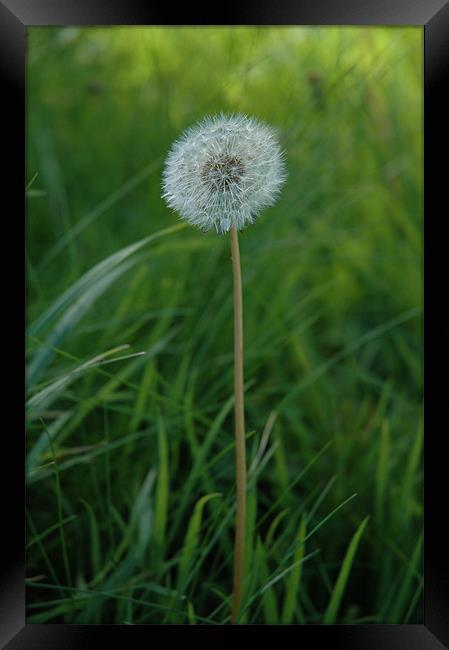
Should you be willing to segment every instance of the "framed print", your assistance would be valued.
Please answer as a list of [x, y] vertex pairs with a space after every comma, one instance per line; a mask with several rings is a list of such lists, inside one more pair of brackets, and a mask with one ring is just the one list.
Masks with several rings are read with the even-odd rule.
[[23, 332], [16, 322], [24, 315], [26, 374], [20, 374], [16, 348], [6, 384], [11, 395], [25, 395], [25, 403], [4, 410], [25, 417], [5, 429], [6, 463], [11, 470], [4, 502], [4, 565], [0, 596], [1, 642], [6, 649], [114, 646], [206, 641], [224, 647], [233, 638], [358, 649], [417, 650], [449, 647], [449, 588], [445, 518], [444, 417], [435, 413], [445, 399], [431, 359], [444, 350], [439, 280], [444, 237], [434, 232], [444, 221], [443, 187], [449, 58], [449, 3], [307, 3], [227, 7], [216, 17], [174, 15], [140, 4], [1, 1], [0, 8], [0, 58], [4, 108], [4, 146], [10, 174], [5, 185], [5, 240], [25, 249], [23, 281], [5, 254], [5, 324], [21, 350]]

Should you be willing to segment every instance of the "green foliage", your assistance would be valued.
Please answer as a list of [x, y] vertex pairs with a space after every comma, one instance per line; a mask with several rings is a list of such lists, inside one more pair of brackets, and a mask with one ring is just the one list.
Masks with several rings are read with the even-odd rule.
[[184, 226], [159, 197], [162, 162], [175, 136], [206, 113], [242, 111], [277, 127], [287, 159], [288, 180], [279, 201], [240, 235], [244, 292], [245, 376], [249, 491], [245, 590], [242, 623], [422, 623], [422, 30], [418, 28], [227, 28], [30, 28], [28, 42], [27, 293], [28, 313], [27, 546], [28, 622], [221, 624], [229, 622], [235, 505], [232, 359], [232, 281], [228, 238]]

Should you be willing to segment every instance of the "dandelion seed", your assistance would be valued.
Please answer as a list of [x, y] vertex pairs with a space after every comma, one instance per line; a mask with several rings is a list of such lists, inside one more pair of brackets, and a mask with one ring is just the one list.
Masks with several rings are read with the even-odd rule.
[[163, 196], [169, 206], [180, 214], [182, 218], [206, 231], [215, 228], [218, 233], [226, 233], [233, 227], [239, 230], [253, 222], [263, 209], [274, 203], [286, 178], [283, 156], [274, 131], [271, 127], [244, 115], [220, 115], [212, 117], [207, 117], [184, 133], [173, 145], [167, 157], [163, 177]]

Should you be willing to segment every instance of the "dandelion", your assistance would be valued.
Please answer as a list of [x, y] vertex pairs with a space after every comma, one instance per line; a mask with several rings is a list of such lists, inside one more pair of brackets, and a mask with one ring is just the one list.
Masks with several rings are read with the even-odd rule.
[[215, 228], [218, 233], [230, 232], [233, 278], [234, 324], [234, 385], [235, 407], [236, 475], [236, 513], [233, 585], [231, 623], [237, 622], [241, 606], [244, 576], [246, 501], [247, 478], [246, 461], [243, 374], [243, 312], [242, 287], [238, 231], [254, 221], [261, 211], [275, 202], [286, 177], [284, 159], [274, 131], [267, 125], [243, 115], [221, 115], [208, 117], [186, 131], [173, 145], [168, 155], [163, 174], [163, 195], [169, 207], [177, 211], [183, 219], [205, 231]]
[[274, 203], [285, 179], [284, 161], [275, 133], [270, 127], [252, 118], [241, 115], [205, 117], [199, 124], [190, 128], [174, 143], [166, 161], [163, 177], [163, 195], [168, 205], [184, 219], [205, 231], [215, 228], [218, 233], [229, 232], [233, 226], [238, 230], [253, 222], [263, 209]]

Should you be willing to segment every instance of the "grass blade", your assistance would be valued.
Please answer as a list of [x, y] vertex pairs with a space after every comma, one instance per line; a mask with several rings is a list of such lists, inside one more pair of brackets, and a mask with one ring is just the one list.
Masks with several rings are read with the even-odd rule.
[[176, 224], [175, 226], [164, 229], [150, 235], [130, 245], [125, 247], [98, 263], [87, 272], [55, 301], [29, 328], [29, 335], [36, 335], [65, 308], [80, 296], [97, 281], [105, 277], [131, 256], [142, 248], [147, 244], [164, 236], [185, 228], [185, 224]]
[[157, 420], [158, 424], [158, 458], [157, 479], [155, 503], [155, 510], [153, 528], [153, 541], [155, 545], [158, 556], [162, 559], [164, 551], [169, 492], [169, 476], [168, 447], [167, 438], [163, 418], [159, 415]]
[[342, 565], [327, 608], [323, 620], [323, 624], [331, 624], [335, 623], [338, 612], [344, 593], [356, 552], [361, 538], [369, 518], [370, 517], [366, 517], [359, 526], [352, 538], [342, 563]]
[[302, 561], [305, 551], [305, 543], [307, 520], [306, 514], [302, 516], [297, 535], [297, 545], [294, 556], [294, 562], [296, 565], [290, 575], [286, 585], [286, 591], [281, 621], [284, 624], [290, 624], [293, 619], [295, 609], [295, 605], [297, 605], [297, 596], [301, 580], [302, 565]]
[[420, 534], [409, 563], [405, 570], [404, 577], [400, 585], [399, 591], [395, 597], [393, 606], [388, 616], [388, 623], [404, 623], [403, 619], [407, 605], [409, 604], [412, 582], [417, 571], [421, 576], [421, 572], [418, 568], [422, 559], [422, 555], [423, 533]]
[[179, 566], [178, 581], [178, 589], [182, 589], [184, 582], [193, 563], [199, 543], [199, 534], [201, 525], [203, 510], [207, 502], [222, 495], [219, 493], [211, 493], [200, 498], [196, 504], [189, 523], [181, 555]]

